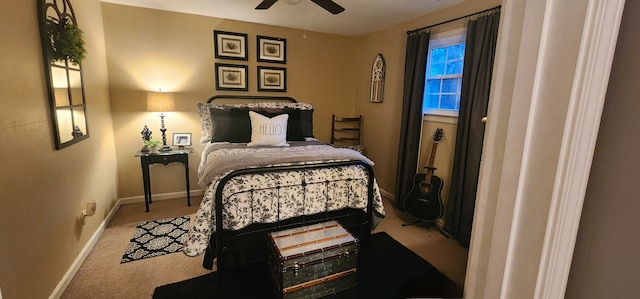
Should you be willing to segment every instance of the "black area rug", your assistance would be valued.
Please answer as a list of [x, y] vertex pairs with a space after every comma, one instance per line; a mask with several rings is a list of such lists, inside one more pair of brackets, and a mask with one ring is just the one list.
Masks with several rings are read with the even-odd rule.
[[190, 216], [182, 216], [180, 217], [163, 219], [145, 222], [138, 224], [121, 260], [121, 263], [124, 263], [138, 260], [167, 254], [177, 252], [182, 250], [182, 239], [189, 230], [190, 220]]
[[[462, 298], [462, 289], [427, 262], [382, 231], [372, 235], [368, 246], [362, 247], [359, 253], [357, 284], [354, 288], [349, 289], [326, 298], [443, 298]], [[228, 270], [222, 283], [218, 285], [216, 272], [180, 282], [158, 287], [154, 291], [153, 299], [198, 298], [276, 298], [269, 283], [266, 264], [264, 262]]]

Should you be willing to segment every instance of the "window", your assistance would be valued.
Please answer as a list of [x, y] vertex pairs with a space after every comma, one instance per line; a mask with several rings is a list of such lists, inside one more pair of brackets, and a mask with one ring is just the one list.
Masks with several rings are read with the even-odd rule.
[[429, 46], [427, 61], [423, 102], [423, 110], [424, 114], [430, 114], [448, 116], [458, 116], [458, 112], [460, 105], [460, 94], [462, 83], [462, 77], [464, 61], [466, 30], [459, 29], [432, 35]]

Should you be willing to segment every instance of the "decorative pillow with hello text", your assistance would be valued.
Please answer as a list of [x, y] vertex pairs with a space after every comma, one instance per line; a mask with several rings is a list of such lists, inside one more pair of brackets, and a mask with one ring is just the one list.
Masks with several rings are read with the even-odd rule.
[[249, 110], [249, 115], [251, 122], [251, 142], [246, 145], [249, 146], [289, 146], [286, 139], [287, 135], [287, 124], [289, 115], [285, 114], [278, 115], [271, 118]]

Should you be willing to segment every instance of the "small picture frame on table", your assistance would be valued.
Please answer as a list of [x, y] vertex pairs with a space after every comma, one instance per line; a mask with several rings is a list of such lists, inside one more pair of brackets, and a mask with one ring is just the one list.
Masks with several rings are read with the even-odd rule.
[[244, 65], [227, 64], [217, 63], [215, 65], [216, 90], [223, 90], [248, 91], [248, 66]]
[[263, 36], [257, 35], [257, 62], [264, 62], [277, 63], [286, 64], [286, 39], [273, 37]]
[[271, 67], [261, 66], [257, 66], [258, 87], [258, 91], [286, 92], [286, 68]]
[[191, 140], [191, 133], [173, 133], [173, 146], [177, 146], [179, 149], [183, 149], [187, 146], [191, 146], [192, 145]]
[[243, 33], [239, 33], [215, 30], [214, 31], [215, 58], [223, 59], [248, 60], [247, 43], [247, 39], [248, 35]]

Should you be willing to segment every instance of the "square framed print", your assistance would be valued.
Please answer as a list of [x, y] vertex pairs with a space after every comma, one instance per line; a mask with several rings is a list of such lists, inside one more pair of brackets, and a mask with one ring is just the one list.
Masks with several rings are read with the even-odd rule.
[[173, 133], [173, 146], [183, 147], [192, 145], [191, 140], [191, 133]]
[[258, 91], [286, 92], [286, 68], [271, 67], [261, 66], [257, 66], [258, 87]]
[[266, 62], [286, 64], [286, 39], [273, 37], [263, 36], [257, 35], [257, 62]]
[[223, 31], [214, 30], [215, 58], [226, 59], [244, 60], [248, 60], [247, 43], [248, 34]]
[[215, 64], [216, 88], [218, 90], [229, 90], [244, 91], [248, 91], [248, 66], [244, 65], [227, 64], [217, 63]]

